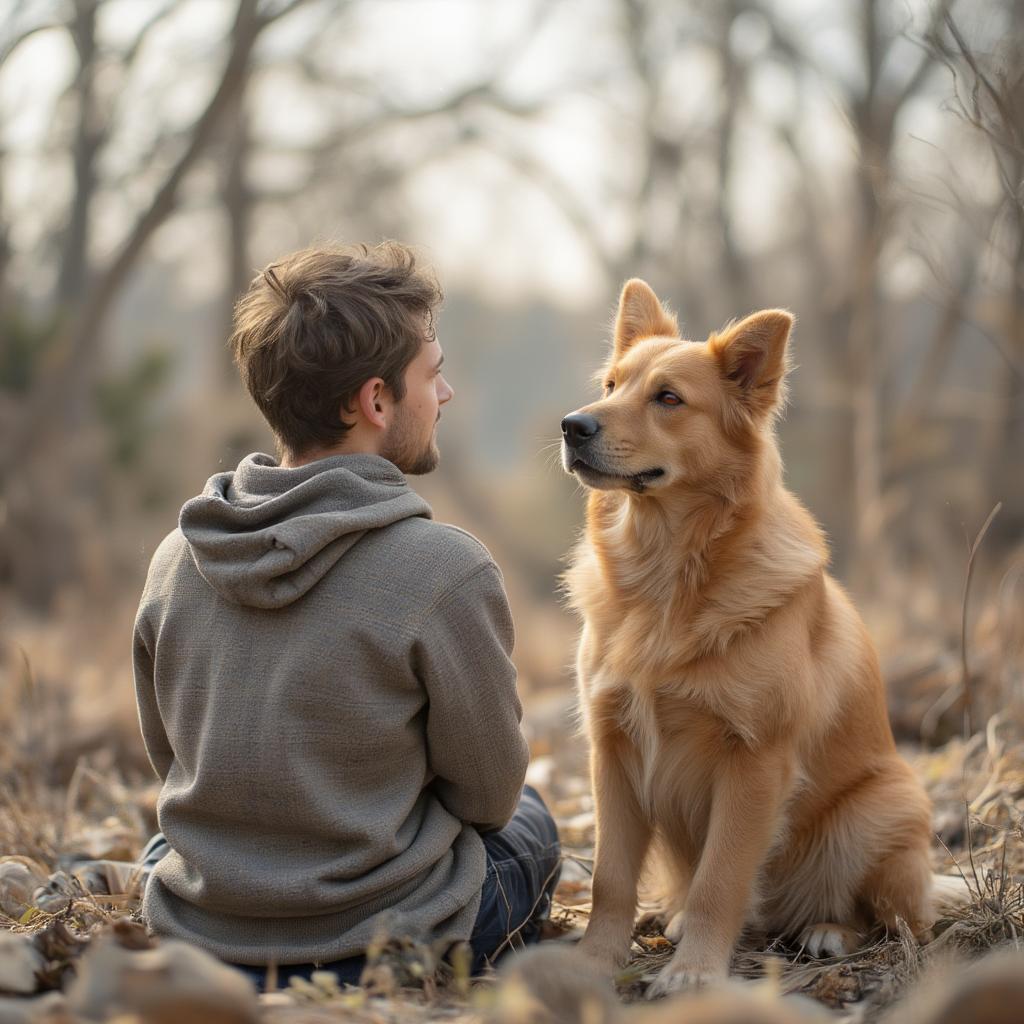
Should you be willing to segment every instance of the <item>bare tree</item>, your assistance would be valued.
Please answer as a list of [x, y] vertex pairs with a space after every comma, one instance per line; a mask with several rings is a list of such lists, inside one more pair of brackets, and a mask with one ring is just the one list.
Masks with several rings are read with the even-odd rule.
[[[971, 42], [965, 29], [950, 11], [929, 38], [931, 52], [946, 65], [952, 75], [955, 112], [986, 143], [1001, 186], [1002, 200], [994, 212], [991, 249], [998, 258], [997, 279], [991, 284], [1002, 297], [996, 315], [986, 318], [962, 306], [956, 311], [961, 318], [977, 324], [999, 353], [1007, 369], [995, 383], [995, 401], [984, 442], [985, 480], [975, 512], [980, 516], [997, 501], [1020, 495], [1020, 488], [1013, 483], [1020, 470], [1019, 448], [1024, 420], [1024, 206], [1024, 6], [1013, 1], [1004, 7], [1005, 28], [1000, 40], [988, 52]], [[1024, 511], [1013, 502], [997, 528], [1012, 536], [1024, 525]]]
[[[247, 90], [243, 85], [234, 96], [227, 117], [226, 157], [221, 189], [222, 203], [227, 222], [227, 268], [223, 317], [223, 338], [229, 337], [235, 300], [244, 289], [251, 277], [250, 238], [253, 210], [256, 198], [247, 173], [252, 144], [250, 122], [247, 106]], [[234, 368], [226, 357], [223, 364], [229, 379], [234, 376]]]
[[[354, 208], [393, 192], [402, 178], [418, 167], [401, 147], [386, 147], [391, 133], [420, 127], [425, 138], [449, 135], [453, 145], [467, 140], [461, 115], [499, 109], [516, 118], [531, 117], [537, 108], [509, 101], [500, 88], [500, 76], [530, 39], [536, 21], [475, 79], [437, 102], [416, 107], [393, 100], [387, 80], [362, 80], [338, 71], [338, 48], [308, 46], [301, 55], [271, 58], [295, 68], [325, 94], [359, 91], [371, 100], [357, 116], [340, 120], [319, 142], [305, 146], [297, 153], [307, 170], [288, 187], [269, 189], [250, 174], [253, 157], [275, 144], [272, 135], [254, 136], [249, 110], [250, 84], [267, 66], [252, 57], [258, 36], [271, 24], [298, 7], [300, 0], [273, 5], [255, 0], [238, 0], [224, 68], [203, 112], [183, 135], [157, 137], [153, 147], [164, 158], [173, 145], [180, 152], [111, 258], [103, 266], [89, 266], [91, 208], [99, 191], [111, 185], [96, 176], [97, 160], [116, 129], [119, 110], [97, 110], [94, 81], [100, 50], [96, 37], [97, 8], [103, 0], [85, 0], [66, 27], [75, 40], [79, 67], [67, 97], [76, 114], [73, 148], [75, 174], [68, 229], [60, 238], [63, 260], [58, 293], [68, 311], [54, 355], [19, 410], [12, 429], [0, 439], [0, 480], [7, 482], [43, 458], [49, 462], [88, 421], [106, 320], [155, 231], [176, 209], [181, 184], [204, 155], [218, 157], [220, 184], [215, 196], [206, 196], [224, 212], [228, 230], [223, 324], [227, 327], [233, 302], [252, 274], [250, 250], [253, 224], [266, 206], [306, 200], [310, 190], [318, 186], [336, 194], [341, 181]], [[313, 11], [307, 21], [310, 39], [340, 27], [339, 15], [350, 5], [330, 4]], [[123, 77], [142, 48], [146, 35], [167, 15], [172, 5], [157, 8], [119, 60]], [[95, 485], [95, 466], [88, 460], [74, 459], [82, 478], [78, 492]], [[451, 147], [439, 141], [433, 151], [450, 153]], [[139, 169], [162, 161], [143, 159]], [[363, 181], [361, 163], [373, 174]]]
[[256, 39], [272, 22], [298, 5], [294, 2], [262, 13], [254, 0], [240, 0], [230, 35], [230, 49], [219, 83], [191, 131], [181, 154], [156, 190], [147, 208], [142, 212], [109, 263], [94, 274], [80, 307], [71, 315], [57, 349], [60, 354], [36, 388], [18, 426], [0, 447], [0, 479], [6, 477], [16, 460], [23, 460], [48, 440], [54, 409], [69, 410], [73, 419], [81, 416], [83, 396], [94, 377], [92, 371], [103, 338], [102, 327], [111, 307], [152, 235], [174, 209], [181, 183], [214, 138], [223, 117], [243, 83]]
[[[58, 292], [67, 304], [56, 336], [48, 347], [47, 358], [36, 361], [37, 373], [27, 394], [15, 400], [13, 421], [0, 438], [0, 484], [8, 509], [4, 537], [8, 565], [14, 565], [17, 586], [44, 603], [55, 584], [73, 568], [75, 545], [72, 504], [81, 505], [97, 487], [97, 466], [74, 447], [93, 415], [92, 400], [108, 315], [156, 230], [175, 210], [182, 182], [211, 145], [245, 77], [257, 38], [273, 23], [296, 8], [301, 0], [260, 7], [257, 0], [239, 0], [228, 38], [228, 54], [218, 82], [200, 115], [179, 143], [182, 149], [108, 262], [98, 267], [88, 265], [90, 209], [97, 187], [96, 158], [111, 124], [95, 120], [92, 79], [96, 57], [95, 0], [85, 0], [76, 8], [71, 26], [80, 65], [72, 88], [78, 101], [74, 149], [75, 185]], [[147, 33], [168, 8], [158, 9], [123, 57], [133, 61]], [[67, 476], [75, 501], [52, 501], [52, 481]], [[38, 552], [36, 563], [18, 557], [18, 552], [33, 548]]]
[[79, 299], [87, 276], [89, 213], [97, 182], [96, 161], [104, 143], [106, 133], [96, 99], [94, 87], [97, 67], [96, 21], [99, 4], [98, 0], [80, 0], [71, 7], [72, 16], [68, 27], [76, 52], [78, 67], [73, 86], [78, 106], [75, 133], [71, 154], [75, 184], [66, 233], [61, 249], [62, 256], [57, 284], [57, 303], [60, 308], [69, 308]]
[[0, 148], [0, 310], [7, 308], [7, 270], [11, 256], [9, 234], [4, 209], [3, 178], [4, 153]]

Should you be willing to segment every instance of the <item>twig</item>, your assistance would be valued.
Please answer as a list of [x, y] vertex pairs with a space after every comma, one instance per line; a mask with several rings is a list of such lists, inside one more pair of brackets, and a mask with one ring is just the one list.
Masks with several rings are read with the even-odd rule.
[[[963, 870], [959, 861], [950, 848], [941, 837], [936, 832], [935, 837], [946, 853], [952, 861], [962, 879], [970, 892], [972, 891], [970, 882]], [[976, 897], [980, 899], [980, 889]]]
[[[527, 916], [516, 928], [511, 931], [488, 959], [492, 963], [519, 935], [523, 928], [533, 920], [533, 916], [543, 898], [547, 895], [547, 887], [561, 867], [561, 860], [559, 860], [548, 874], [543, 883], [539, 894], [535, 900]], [[510, 906], [502, 888], [502, 895], [506, 900], [506, 905], [510, 912]], [[500, 876], [496, 876], [501, 887]]]
[[962, 604], [961, 643], [961, 682], [964, 699], [964, 737], [965, 741], [970, 737], [972, 730], [973, 695], [969, 677], [967, 650], [967, 627], [969, 594], [976, 554], [992, 522], [1002, 507], [1002, 502], [997, 502], [976, 537], [970, 551], [964, 588]]
[[978, 875], [974, 857], [973, 844], [973, 835], [971, 827], [970, 809], [969, 805], [965, 800], [965, 822], [967, 838], [967, 850], [971, 869], [974, 879], [979, 898], [982, 890], [981, 884]]

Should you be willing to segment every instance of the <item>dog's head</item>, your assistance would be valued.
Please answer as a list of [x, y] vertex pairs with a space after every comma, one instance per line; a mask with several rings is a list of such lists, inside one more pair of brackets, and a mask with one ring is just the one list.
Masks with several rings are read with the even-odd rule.
[[766, 310], [752, 315], [699, 343], [681, 339], [676, 321], [645, 282], [635, 278], [624, 285], [616, 318], [612, 354], [602, 373], [603, 397], [563, 418], [563, 467], [591, 488], [658, 494], [680, 488], [727, 488], [751, 470], [751, 461], [771, 438], [773, 418], [783, 402], [787, 342], [795, 318], [785, 310]]

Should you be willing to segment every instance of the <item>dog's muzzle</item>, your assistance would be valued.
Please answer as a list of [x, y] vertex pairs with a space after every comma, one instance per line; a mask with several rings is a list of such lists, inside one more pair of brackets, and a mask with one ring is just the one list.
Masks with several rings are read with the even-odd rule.
[[565, 444], [572, 449], [578, 448], [595, 436], [600, 430], [600, 424], [594, 416], [586, 413], [572, 413], [561, 420], [561, 428]]

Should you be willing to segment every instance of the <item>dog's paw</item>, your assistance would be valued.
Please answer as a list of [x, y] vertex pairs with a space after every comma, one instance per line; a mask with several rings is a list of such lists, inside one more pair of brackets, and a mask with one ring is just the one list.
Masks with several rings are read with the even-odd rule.
[[809, 955], [816, 958], [841, 957], [855, 952], [862, 945], [862, 936], [852, 928], [833, 923], [821, 923], [804, 929], [799, 938], [799, 946]]
[[670, 919], [671, 913], [664, 909], [645, 912], [637, 919], [633, 928], [634, 935], [664, 934], [664, 930]]
[[679, 943], [684, 932], [684, 912], [666, 909], [644, 913], [636, 922], [633, 929], [634, 936], [639, 935], [661, 934], [675, 945]]
[[619, 944], [613, 944], [589, 937], [585, 934], [576, 947], [603, 973], [609, 975], [617, 974], [622, 968], [628, 958], [628, 948], [624, 949], [620, 948]]
[[663, 932], [666, 938], [674, 944], [678, 944], [684, 933], [684, 911], [678, 911], [665, 926]]
[[728, 973], [727, 967], [709, 960], [691, 959], [677, 954], [649, 986], [646, 992], [646, 998], [650, 1000], [657, 999], [687, 989], [700, 987], [706, 984], [724, 980]]

